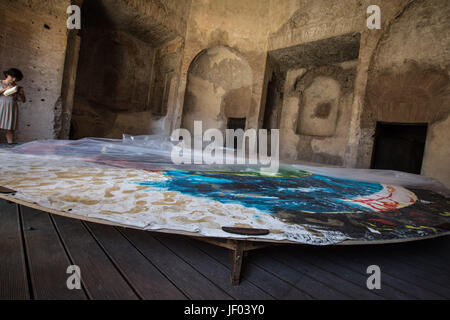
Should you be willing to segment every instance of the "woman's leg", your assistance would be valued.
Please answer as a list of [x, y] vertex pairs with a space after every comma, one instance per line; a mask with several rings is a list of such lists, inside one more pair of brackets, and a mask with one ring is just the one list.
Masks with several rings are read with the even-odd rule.
[[8, 144], [12, 144], [14, 141], [14, 131], [12, 130], [7, 130], [6, 135], [6, 137]]

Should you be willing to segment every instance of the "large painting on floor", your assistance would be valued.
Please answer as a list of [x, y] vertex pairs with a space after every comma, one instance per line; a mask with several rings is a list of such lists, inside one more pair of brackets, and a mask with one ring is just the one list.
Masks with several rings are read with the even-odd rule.
[[86, 217], [146, 230], [164, 230], [176, 233], [182, 231], [210, 237], [242, 238], [246, 236], [227, 233], [222, 227], [232, 227], [268, 230], [268, 234], [258, 237], [265, 240], [278, 241], [284, 240], [315, 245], [337, 244], [346, 240], [371, 241], [405, 240], [445, 234], [449, 231], [450, 217], [450, 199], [444, 195], [425, 189], [414, 189], [398, 185], [353, 180], [351, 176], [344, 178], [310, 172], [294, 165], [284, 165], [277, 175], [265, 175], [255, 168], [247, 167], [193, 167], [172, 165], [162, 153], [146, 148], [137, 148], [117, 141], [85, 139], [76, 142], [58, 141], [33, 142], [13, 149], [0, 151], [0, 185], [17, 191], [10, 198], [36, 204], [42, 207], [81, 217]]

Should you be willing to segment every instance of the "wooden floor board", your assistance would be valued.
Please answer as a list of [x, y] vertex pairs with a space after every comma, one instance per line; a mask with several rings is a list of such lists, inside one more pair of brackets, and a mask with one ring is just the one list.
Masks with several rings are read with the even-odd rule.
[[[243, 267], [242, 278], [248, 280], [269, 294], [277, 299], [311, 299], [311, 296], [285, 281], [279, 278], [273, 274], [247, 261], [246, 262]], [[230, 264], [229, 257], [229, 253], [227, 249], [221, 248], [205, 243], [199, 241], [195, 241], [196, 245], [197, 246], [219, 261], [228, 268]]]
[[176, 255], [168, 248], [155, 239], [150, 232], [144, 232], [128, 229], [121, 229], [122, 231], [133, 244], [144, 255], [160, 270], [162, 270], [169, 279], [186, 295], [191, 299], [231, 300], [233, 298], [226, 293], [205, 277], [190, 265]]
[[[25, 208], [0, 200], [0, 299], [196, 299], [203, 300], [326, 299], [450, 299], [450, 237], [400, 244], [369, 246], [339, 246], [317, 247], [302, 245], [278, 246], [249, 252], [244, 261], [241, 286], [230, 286], [230, 259], [229, 250], [183, 236], [172, 235], [113, 227], [56, 216]], [[366, 286], [368, 265], [380, 265], [382, 290], [369, 291]], [[68, 277], [67, 268], [71, 263], [81, 267], [82, 290], [68, 290], [66, 283]]]
[[186, 299], [185, 295], [173, 284], [130, 243], [116, 228], [92, 223], [87, 223], [88, 227], [111, 258], [126, 277], [128, 281], [143, 299], [160, 299], [182, 300]]
[[[406, 256], [399, 254], [395, 258], [400, 262], [421, 275], [422, 275], [429, 281], [433, 282], [437, 284], [446, 284], [450, 283], [450, 271], [444, 270], [446, 269], [435, 267], [437, 266], [432, 265], [426, 261], [420, 261], [414, 256]], [[390, 258], [390, 256], [386, 256], [386, 258]]]
[[85, 288], [90, 298], [103, 300], [108, 299], [134, 300], [139, 298], [138, 297], [109, 259], [88, 231], [83, 225], [81, 221], [58, 216], [53, 216], [56, 225], [75, 265], [79, 266], [81, 270], [81, 277]]
[[278, 250], [269, 257], [282, 262], [286, 265], [309, 277], [321, 282], [333, 289], [333, 290], [353, 299], [381, 299], [381, 297], [373, 293], [367, 289], [365, 281], [361, 283], [356, 284], [332, 273], [326, 271], [309, 262], [307, 258], [309, 256], [308, 252], [300, 251], [298, 255], [291, 252], [287, 252], [282, 250]]
[[31, 283], [32, 283], [34, 299], [41, 300], [63, 299], [65, 300], [74, 299], [79, 300], [88, 298], [83, 290], [69, 290], [67, 284], [67, 280], [70, 274], [67, 274], [67, 269], [72, 264], [63, 246], [55, 229], [49, 214], [21, 206], [23, 225], [23, 229], [26, 247], [26, 252], [29, 266]]
[[[426, 269], [426, 263], [422, 264], [416, 260], [418, 254], [409, 254], [409, 264], [405, 263], [397, 257], [401, 254], [414, 244], [405, 244], [389, 248], [389, 245], [385, 248], [378, 246], [370, 246], [363, 250], [358, 251], [352, 248], [352, 255], [368, 265], [373, 264], [379, 265], [382, 269], [383, 273], [388, 274], [398, 279], [406, 282], [412, 285], [416, 288], [420, 288], [424, 291], [432, 292], [437, 295], [444, 298], [448, 297], [450, 292], [448, 284], [450, 281], [446, 272], [434, 273]], [[417, 266], [423, 266], [420, 268]]]
[[27, 276], [27, 269], [23, 249], [22, 237], [17, 205], [0, 200], [0, 300], [6, 300], [15, 299], [24, 300], [30, 298]]
[[403, 244], [389, 245], [385, 248], [377, 248], [380, 250], [390, 252], [394, 252], [421, 265], [428, 266], [433, 266], [442, 272], [446, 271], [450, 275], [450, 254], [449, 256], [450, 248], [449, 244], [450, 242], [450, 235], [445, 237], [436, 239], [432, 239]]
[[264, 253], [256, 253], [252, 255], [252, 261], [265, 270], [275, 273], [277, 276], [303, 291], [315, 299], [348, 299], [351, 297], [331, 288], [327, 284], [310, 277], [306, 274], [301, 272], [274, 259], [264, 256]]
[[[404, 263], [391, 251], [389, 257], [377, 251], [375, 252], [369, 250], [361, 252], [360, 256], [367, 262], [372, 261], [376, 255], [375, 259], [380, 266], [383, 266], [383, 271], [397, 278], [413, 284], [425, 290], [433, 292], [445, 298], [450, 298], [450, 286], [444, 285], [450, 283], [450, 282], [445, 273], [431, 273], [426, 270], [425, 271], [420, 268], [417, 268], [418, 262], [415, 267]], [[414, 257], [410, 257], [410, 261], [414, 261]]]
[[261, 300], [272, 299], [272, 297], [248, 281], [244, 280], [239, 286], [232, 286], [230, 280], [230, 271], [224, 266], [188, 242], [185, 237], [166, 235], [156, 235], [156, 238], [161, 242], [162, 242], [183, 259], [213, 282], [220, 286], [223, 290], [236, 299], [251, 300]]
[[[360, 286], [366, 285], [368, 275], [361, 270], [361, 272], [356, 272], [348, 266], [342, 266], [332, 259], [327, 259], [327, 253], [321, 247], [319, 252], [313, 256], [315, 257], [312, 260], [310, 254], [303, 255], [295, 251], [299, 250], [293, 245], [289, 254], [294, 255], [299, 255], [304, 260], [309, 262], [317, 268], [322, 269], [354, 284]], [[389, 286], [383, 284], [381, 290], [376, 290], [374, 293], [386, 299], [412, 299], [413, 297], [408, 295]], [[333, 285], [333, 281], [329, 284]]]
[[381, 261], [378, 256], [372, 256], [364, 260], [363, 250], [356, 253], [345, 250], [335, 250], [334, 252], [330, 251], [327, 252], [329, 258], [343, 266], [347, 267], [356, 272], [362, 272], [372, 265], [378, 265], [381, 270], [382, 283], [388, 284], [389, 286], [409, 295], [413, 298], [420, 299], [443, 299], [443, 296], [426, 290], [408, 281], [400, 279], [386, 271], [386, 264]]

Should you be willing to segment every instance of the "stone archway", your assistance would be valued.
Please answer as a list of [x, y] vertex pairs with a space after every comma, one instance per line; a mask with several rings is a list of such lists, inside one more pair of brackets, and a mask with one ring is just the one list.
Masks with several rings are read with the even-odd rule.
[[450, 140], [450, 80], [449, 76], [450, 64], [448, 53], [450, 49], [450, 38], [441, 36], [447, 33], [450, 26], [448, 18], [450, 14], [450, 8], [446, 0], [417, 0], [407, 7], [403, 13], [394, 21], [382, 37], [374, 54], [369, 71], [365, 107], [361, 116], [361, 123], [362, 139], [360, 143], [359, 162], [361, 166], [366, 167], [370, 166], [374, 141], [374, 134], [377, 123], [418, 124], [427, 124], [429, 128], [422, 168], [422, 174], [437, 178], [449, 186], [450, 182], [450, 173], [446, 164], [450, 155], [450, 145], [441, 142]]
[[216, 128], [223, 131], [227, 128], [227, 123], [229, 119], [241, 119], [248, 118], [250, 110], [252, 98], [252, 91], [253, 75], [251, 67], [244, 56], [234, 49], [224, 46], [218, 46], [203, 51], [193, 60], [189, 68], [183, 112], [182, 127], [193, 132], [193, 125], [194, 121], [203, 121], [203, 126], [204, 130], [212, 128]]

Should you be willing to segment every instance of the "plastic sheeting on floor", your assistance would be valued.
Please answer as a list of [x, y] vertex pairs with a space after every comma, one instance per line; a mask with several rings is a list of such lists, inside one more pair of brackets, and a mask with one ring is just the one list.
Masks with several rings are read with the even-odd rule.
[[0, 150], [0, 185], [17, 191], [13, 197], [45, 208], [147, 230], [187, 231], [210, 237], [246, 238], [223, 231], [222, 227], [266, 229], [271, 233], [256, 238], [277, 241], [284, 240], [317, 245], [335, 244], [349, 239], [363, 241], [386, 240], [406, 240], [447, 233], [450, 220], [450, 202], [447, 190], [435, 180], [419, 176], [391, 171], [347, 169], [295, 164], [281, 164], [278, 173], [267, 174], [257, 165], [200, 165], [186, 164], [176, 165], [170, 160], [174, 144], [165, 136], [146, 136], [138, 137], [124, 136], [124, 140], [86, 139], [75, 141], [37, 141], [6, 150]]

